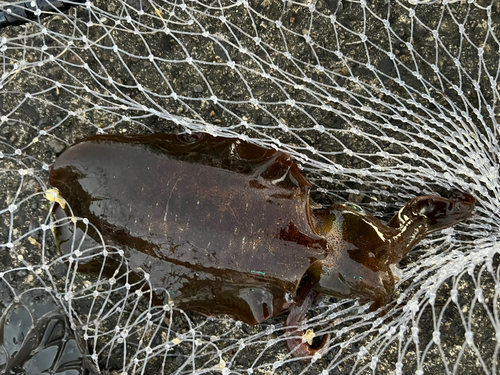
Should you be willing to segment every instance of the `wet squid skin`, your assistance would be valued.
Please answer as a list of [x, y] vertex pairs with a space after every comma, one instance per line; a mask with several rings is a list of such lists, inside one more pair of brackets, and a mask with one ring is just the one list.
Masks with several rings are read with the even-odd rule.
[[[301, 174], [296, 164], [286, 153], [260, 147], [237, 139], [213, 137], [208, 135], [180, 136], [168, 134], [126, 136], [114, 135], [92, 136], [69, 148], [58, 159], [50, 172], [50, 182], [68, 202], [76, 216], [85, 217], [96, 226], [107, 242], [123, 247], [133, 269], [138, 267], [150, 273], [153, 287], [166, 288], [177, 307], [209, 315], [226, 314], [250, 324], [257, 324], [284, 312], [288, 312], [287, 327], [297, 326], [319, 293], [342, 298], [359, 298], [362, 303], [372, 301], [373, 310], [388, 303], [394, 291], [394, 277], [390, 266], [398, 263], [422, 239], [429, 233], [449, 227], [467, 218], [474, 208], [475, 200], [471, 195], [455, 191], [449, 199], [435, 196], [423, 196], [410, 200], [386, 225], [353, 204], [334, 204], [326, 208], [314, 209], [309, 196], [311, 185]], [[296, 356], [310, 356], [322, 348], [326, 341], [314, 348], [300, 340], [301, 332], [289, 327], [287, 344]], [[68, 234], [58, 237], [60, 247], [65, 251], [72, 249]]]

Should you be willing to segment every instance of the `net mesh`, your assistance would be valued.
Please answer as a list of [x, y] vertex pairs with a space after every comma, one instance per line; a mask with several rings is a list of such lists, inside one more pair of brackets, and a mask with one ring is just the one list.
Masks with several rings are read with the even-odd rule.
[[[206, 373], [239, 374], [348, 374], [499, 373], [500, 326], [499, 230], [500, 196], [499, 182], [499, 106], [500, 45], [498, 31], [500, 3], [496, 1], [339, 1], [216, 0], [208, 1], [100, 0], [70, 3], [75, 6], [64, 12], [32, 2], [28, 23], [0, 28], [0, 287], [2, 312], [28, 292], [43, 290], [63, 310], [96, 371], [123, 373], [201, 374]], [[154, 305], [147, 272], [136, 281], [120, 248], [78, 237], [70, 254], [60, 255], [51, 232], [60, 225], [90, 224], [86, 218], [76, 217], [55, 220], [50, 214], [55, 198], [47, 193], [49, 168], [63, 149], [89, 135], [108, 133], [142, 134], [172, 131], [205, 133], [238, 138], [291, 153], [315, 188], [315, 200], [323, 204], [351, 200], [385, 221], [408, 200], [418, 195], [443, 194], [456, 187], [477, 197], [475, 215], [467, 222], [428, 237], [403, 262], [396, 295], [385, 315], [355, 301], [324, 297], [309, 313], [303, 328], [312, 329], [319, 336], [330, 333], [329, 349], [305, 363], [286, 350], [282, 316], [253, 327], [223, 316], [209, 318], [177, 309], [174, 301], [164, 306]], [[122, 260], [116, 277], [105, 277], [103, 271], [111, 255]], [[78, 265], [94, 259], [103, 266], [93, 275], [78, 273]], [[0, 1], [0, 9], [7, 15], [29, 3]]]

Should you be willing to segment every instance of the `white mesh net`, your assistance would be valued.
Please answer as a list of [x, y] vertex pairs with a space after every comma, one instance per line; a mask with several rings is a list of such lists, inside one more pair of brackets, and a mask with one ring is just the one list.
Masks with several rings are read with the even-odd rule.
[[[500, 206], [498, 109], [500, 64], [499, 1], [464, 1], [454, 2], [306, 0], [302, 2], [269, 0], [205, 1], [100, 0], [77, 4], [63, 13], [58, 2], [0, 2], [3, 15], [29, 21], [0, 29], [0, 199], [0, 304], [4, 313], [26, 293], [41, 290], [62, 307], [91, 361], [101, 372], [183, 374], [219, 373], [226, 374], [265, 374], [470, 373], [498, 374], [499, 366], [500, 320], [498, 234]], [[120, 256], [122, 250], [89, 241], [75, 241], [72, 254], [59, 255], [51, 230], [72, 220], [54, 221], [50, 214], [52, 202], [46, 198], [49, 168], [63, 149], [89, 135], [100, 133], [142, 134], [174, 131], [201, 132], [244, 139], [291, 153], [315, 187], [315, 199], [322, 203], [349, 200], [386, 220], [410, 198], [458, 188], [476, 196], [477, 207], [471, 220], [427, 238], [404, 260], [402, 278], [390, 310], [383, 316], [354, 301], [325, 298], [311, 310], [304, 325], [320, 335], [330, 332], [329, 350], [307, 363], [295, 358], [286, 350], [282, 316], [253, 327], [225, 317], [208, 318], [189, 312], [176, 313], [176, 305], [154, 306], [151, 292], [138, 292], [137, 284], [149, 284], [148, 274], [138, 281], [122, 276], [118, 279], [75, 272], [75, 264], [92, 258], [105, 266], [111, 252]], [[125, 258], [121, 269], [129, 267]]]

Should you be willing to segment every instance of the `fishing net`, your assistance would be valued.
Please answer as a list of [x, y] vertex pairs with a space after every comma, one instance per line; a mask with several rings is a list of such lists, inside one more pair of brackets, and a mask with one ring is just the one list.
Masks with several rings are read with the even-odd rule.
[[[0, 59], [0, 291], [1, 323], [0, 370], [15, 367], [10, 358], [18, 358], [29, 328], [19, 316], [34, 322], [47, 322], [48, 306], [59, 314], [59, 342], [72, 341], [72, 353], [58, 356], [77, 367], [87, 359], [87, 371], [120, 374], [146, 373], [163, 374], [351, 374], [498, 373], [500, 341], [499, 218], [500, 211], [498, 114], [500, 62], [499, 1], [445, 1], [235, 0], [189, 1], [180, 0], [38, 1], [0, 3]], [[308, 362], [293, 357], [285, 347], [284, 317], [277, 317], [253, 327], [224, 316], [206, 317], [177, 309], [174, 298], [165, 305], [154, 304], [148, 270], [135, 270], [135, 279], [122, 249], [85, 237], [89, 221], [81, 217], [54, 218], [50, 213], [58, 197], [49, 191], [48, 173], [55, 159], [66, 147], [92, 134], [149, 134], [155, 132], [202, 132], [225, 137], [235, 137], [290, 153], [314, 186], [314, 199], [320, 203], [351, 201], [386, 221], [408, 200], [418, 195], [445, 194], [455, 188], [473, 194], [478, 203], [471, 220], [428, 237], [403, 261], [394, 299], [384, 314], [356, 301], [324, 297], [309, 313], [303, 327], [320, 336], [330, 333], [329, 349]], [[59, 253], [52, 232], [66, 225], [81, 228], [68, 255]], [[111, 258], [120, 260], [114, 278], [103, 271]], [[45, 370], [29, 355], [16, 366]], [[100, 264], [93, 273], [78, 272], [79, 265]], [[68, 366], [48, 364], [55, 373], [71, 373]], [[25, 333], [16, 340], [11, 328], [17, 321]], [[39, 336], [47, 331], [47, 324], [34, 324]], [[39, 351], [49, 344], [36, 339]]]

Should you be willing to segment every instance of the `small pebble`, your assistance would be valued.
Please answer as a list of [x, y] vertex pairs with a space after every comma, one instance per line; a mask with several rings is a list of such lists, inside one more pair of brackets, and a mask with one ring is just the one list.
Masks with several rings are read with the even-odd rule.
[[48, 141], [48, 145], [52, 148], [55, 153], [58, 154], [62, 152], [65, 148], [65, 145], [61, 142], [55, 139], [52, 139]]
[[261, 124], [264, 125], [269, 125], [271, 123], [271, 119], [269, 117], [265, 116], [264, 115], [261, 119]]

